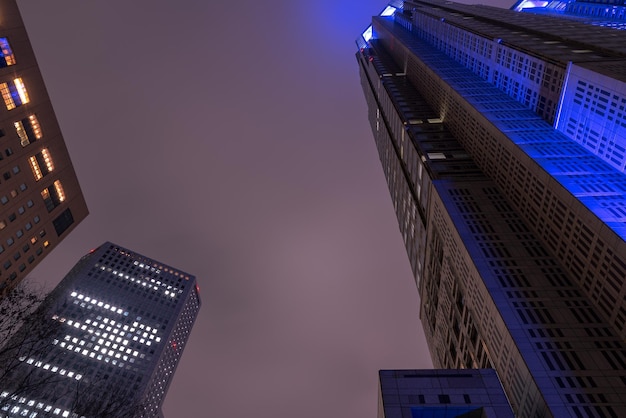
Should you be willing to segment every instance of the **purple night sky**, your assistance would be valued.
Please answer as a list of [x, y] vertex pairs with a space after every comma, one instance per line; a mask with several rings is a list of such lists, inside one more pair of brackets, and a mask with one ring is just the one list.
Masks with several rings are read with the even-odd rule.
[[[419, 300], [367, 119], [366, 105], [359, 83], [354, 40], [386, 4], [384, 0], [349, 1], [345, 0], [208, 2], [199, 0], [149, 1], [20, 0], [19, 5], [91, 214], [30, 276], [53, 287], [84, 252], [109, 240], [198, 276], [203, 306], [163, 408], [167, 418], [206, 417], [224, 418], [327, 417], [360, 418], [376, 416], [378, 370], [384, 368], [429, 368], [431, 363], [419, 321]], [[513, 1], [498, 0], [507, 8]]]

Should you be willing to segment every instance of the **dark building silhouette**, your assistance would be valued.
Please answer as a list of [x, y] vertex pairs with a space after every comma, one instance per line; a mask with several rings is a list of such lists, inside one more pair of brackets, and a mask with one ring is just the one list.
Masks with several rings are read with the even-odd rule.
[[[16, 347], [15, 353], [8, 352], [7, 356], [17, 363], [0, 383], [0, 417], [117, 417], [121, 418], [162, 416], [161, 407], [200, 307], [199, 289], [194, 276], [111, 243], [106, 243], [82, 258], [48, 297], [34, 318], [7, 343]], [[21, 338], [42, 327], [42, 322], [51, 331], [32, 346], [21, 344]]]
[[371, 125], [421, 299], [421, 319], [436, 368], [494, 368], [517, 417], [626, 417], [626, 244], [626, 206], [622, 125], [626, 100], [626, 32], [565, 19], [494, 8], [431, 0], [392, 2], [358, 40], [357, 57]]

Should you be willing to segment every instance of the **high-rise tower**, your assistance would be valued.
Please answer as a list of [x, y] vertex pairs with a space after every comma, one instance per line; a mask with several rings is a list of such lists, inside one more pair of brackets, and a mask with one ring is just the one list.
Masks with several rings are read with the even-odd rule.
[[495, 368], [517, 417], [626, 417], [626, 242], [626, 186], [621, 153], [624, 136], [617, 124], [623, 123], [626, 32], [547, 16], [539, 16], [485, 6], [469, 6], [446, 1], [393, 1], [360, 38], [357, 55], [372, 128], [421, 298], [421, 317], [435, 366], [443, 368]]
[[581, 21], [591, 25], [610, 27], [615, 29], [626, 30], [626, 6], [624, 0], [594, 0], [590, 1], [580, 0], [554, 0], [550, 1], [540, 0], [520, 0], [511, 8], [514, 10], [524, 12], [557, 16], [563, 18]]
[[49, 98], [15, 0], [0, 0], [0, 94], [3, 98], [0, 102], [0, 297], [22, 279], [80, 222], [87, 216], [88, 211]]
[[[8, 342], [16, 352], [6, 351], [6, 357], [15, 364], [5, 368], [7, 374], [0, 383], [0, 416], [27, 417], [154, 417], [158, 415], [200, 307], [199, 291], [195, 277], [111, 243], [106, 243], [82, 258], [48, 297], [29, 323]], [[42, 320], [50, 330], [42, 339], [31, 344], [22, 343], [33, 329], [41, 329]]]

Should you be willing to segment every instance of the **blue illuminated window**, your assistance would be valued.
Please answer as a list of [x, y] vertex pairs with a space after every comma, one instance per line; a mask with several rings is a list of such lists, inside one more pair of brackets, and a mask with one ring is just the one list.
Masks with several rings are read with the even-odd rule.
[[394, 7], [390, 5], [388, 5], [380, 14], [380, 16], [390, 16], [394, 14], [397, 9]]
[[0, 67], [6, 67], [15, 64], [15, 59], [8, 41], [7, 38], [0, 38]]
[[15, 79], [4, 83], [0, 83], [0, 93], [1, 93], [6, 106], [8, 111], [29, 102], [29, 97], [23, 82], [21, 78], [15, 78]]

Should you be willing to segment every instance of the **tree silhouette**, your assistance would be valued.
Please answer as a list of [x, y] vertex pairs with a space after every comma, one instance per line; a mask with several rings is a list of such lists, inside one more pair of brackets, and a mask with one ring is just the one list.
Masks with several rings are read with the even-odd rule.
[[67, 375], [54, 372], [50, 364], [61, 363], [73, 353], [59, 349], [52, 343], [60, 337], [62, 324], [54, 314], [56, 308], [46, 297], [46, 292], [29, 282], [23, 282], [0, 300], [0, 418], [24, 416], [23, 412], [27, 409], [31, 412], [36, 412], [38, 417], [60, 417], [55, 412], [57, 405], [62, 405], [62, 409], [69, 412], [69, 418], [129, 418], [144, 415], [135, 393], [124, 387], [115, 384], [113, 379], [97, 374], [79, 379], [68, 379]]

